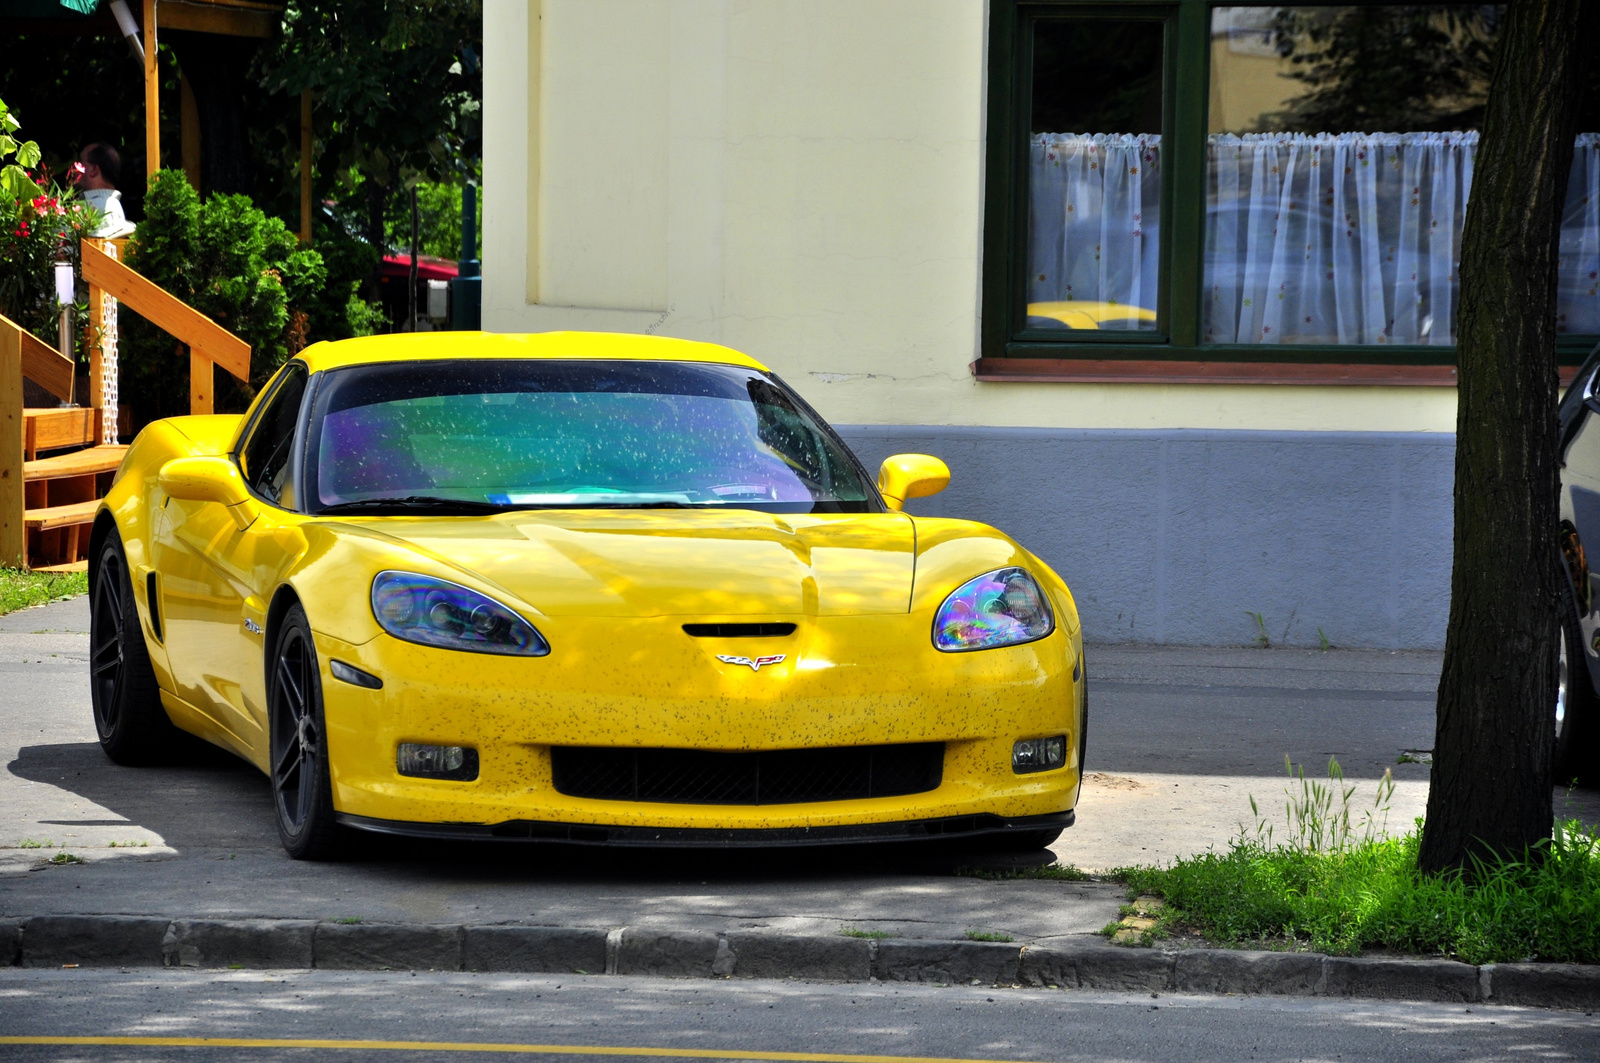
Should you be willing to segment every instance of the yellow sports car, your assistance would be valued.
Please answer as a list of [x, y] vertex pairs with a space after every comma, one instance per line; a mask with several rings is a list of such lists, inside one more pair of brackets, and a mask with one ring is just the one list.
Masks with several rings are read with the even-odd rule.
[[751, 358], [718, 345], [625, 335], [430, 333], [316, 344], [283, 366], [245, 415], [179, 417], [153, 423], [134, 440], [94, 526], [90, 570], [92, 707], [104, 750], [119, 764], [160, 759], [184, 730], [232, 751], [267, 772], [281, 841], [294, 858], [327, 858], [344, 828], [435, 838], [536, 839], [639, 845], [783, 845], [965, 837], [1027, 849], [1046, 845], [1074, 820], [1086, 719], [1082, 642], [1074, 601], [1058, 575], [1006, 536], [980, 523], [906, 515], [903, 501], [943, 489], [950, 473], [935, 457], [896, 455], [872, 478], [834, 432], [783, 382]]
[[1026, 308], [1028, 328], [1096, 330], [1148, 330], [1156, 328], [1158, 319], [1156, 312], [1142, 307], [1114, 302], [1083, 300], [1079, 301], [1057, 301], [1029, 303]]

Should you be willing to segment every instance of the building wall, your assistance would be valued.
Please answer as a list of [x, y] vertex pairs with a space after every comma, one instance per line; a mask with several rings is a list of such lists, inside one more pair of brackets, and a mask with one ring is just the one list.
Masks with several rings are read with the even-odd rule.
[[839, 430], [869, 467], [895, 452], [938, 453], [952, 469], [951, 486], [940, 495], [910, 502], [913, 513], [981, 520], [1003, 529], [1052, 566], [1072, 587], [1088, 636], [1097, 641], [1184, 644], [1253, 644], [1263, 632], [1273, 645], [1399, 648], [1442, 647], [1448, 613], [1452, 544], [1453, 435], [1441, 433], [1317, 432], [1157, 429], [1062, 429], [959, 426], [848, 425]]
[[[494, 0], [486, 5], [484, 327], [500, 332], [574, 328], [645, 332], [725, 343], [765, 361], [876, 458], [878, 440], [962, 456], [943, 506], [1005, 526], [1083, 587], [1093, 637], [1236, 643], [1244, 608], [1288, 623], [1288, 640], [1316, 644], [1315, 626], [1348, 645], [1439, 645], [1445, 593], [1420, 593], [1416, 581], [1445, 586], [1449, 561], [1374, 570], [1396, 470], [1415, 469], [1418, 488], [1405, 499], [1428, 534], [1449, 538], [1449, 478], [1438, 479], [1455, 421], [1453, 388], [976, 382], [968, 366], [977, 357], [983, 180], [986, 6], [981, 0]], [[1173, 564], [1151, 570], [1147, 540], [1136, 534], [1091, 562], [1083, 546], [1109, 527], [1143, 528], [1166, 520]], [[1377, 624], [1374, 603], [1402, 584], [1414, 602]], [[1295, 608], [1295, 583], [1315, 587], [1317, 622]], [[1088, 541], [1067, 531], [1083, 513], [1101, 522]], [[1329, 482], [1348, 482], [1366, 493], [1358, 506]], [[1162, 507], [1127, 508], [1127, 501], [1159, 497]], [[1228, 604], [1201, 606], [1220, 587]], [[1311, 585], [1305, 562], [1322, 557]]]

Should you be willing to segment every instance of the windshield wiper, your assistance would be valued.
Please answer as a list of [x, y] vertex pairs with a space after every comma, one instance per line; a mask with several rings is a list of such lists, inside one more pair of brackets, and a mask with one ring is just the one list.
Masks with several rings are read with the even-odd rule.
[[505, 512], [509, 507], [494, 503], [420, 495], [370, 498], [341, 503], [323, 507], [317, 515], [343, 514], [369, 512], [424, 510], [448, 510], [460, 514], [488, 514]]
[[626, 502], [610, 503], [574, 504], [555, 508], [610, 509], [673, 509], [704, 508], [703, 504], [694, 504], [682, 502], [665, 500], [627, 503]]

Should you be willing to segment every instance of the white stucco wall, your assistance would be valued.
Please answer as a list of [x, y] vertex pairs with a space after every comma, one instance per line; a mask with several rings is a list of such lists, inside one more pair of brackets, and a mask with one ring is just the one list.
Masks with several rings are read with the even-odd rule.
[[724, 343], [760, 358], [801, 390], [831, 421], [856, 424], [989, 425], [1067, 428], [1172, 428], [1450, 432], [1454, 429], [1455, 393], [1451, 388], [978, 383], [967, 368], [978, 352], [987, 4], [978, 0], [490, 0], [485, 5], [485, 167], [484, 326], [497, 332], [581, 328], [655, 333]]

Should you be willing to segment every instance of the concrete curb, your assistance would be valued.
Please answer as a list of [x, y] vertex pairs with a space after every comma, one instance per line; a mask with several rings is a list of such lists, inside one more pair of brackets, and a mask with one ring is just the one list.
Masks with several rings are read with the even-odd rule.
[[1600, 966], [1526, 963], [1475, 966], [1443, 959], [1366, 958], [1218, 949], [1163, 950], [1111, 946], [1097, 939], [1048, 941], [1037, 945], [772, 933], [758, 930], [714, 931], [580, 928], [519, 925], [442, 925], [327, 922], [271, 919], [178, 919], [105, 915], [0, 918], [0, 967], [132, 966], [431, 970], [759, 978], [966, 984], [1119, 991], [1312, 996], [1527, 1005], [1592, 1011], [1600, 1006]]

